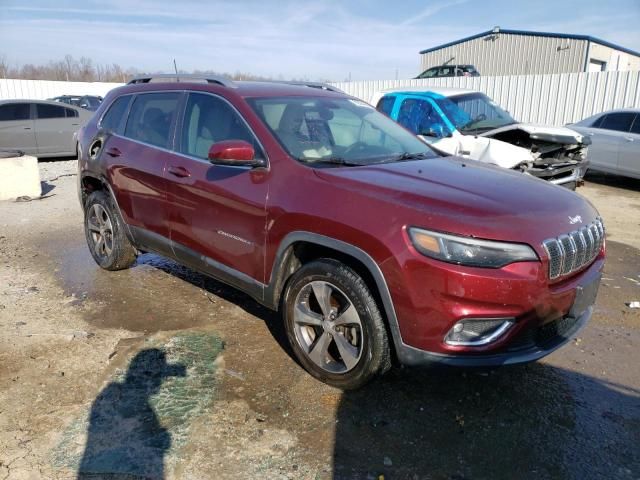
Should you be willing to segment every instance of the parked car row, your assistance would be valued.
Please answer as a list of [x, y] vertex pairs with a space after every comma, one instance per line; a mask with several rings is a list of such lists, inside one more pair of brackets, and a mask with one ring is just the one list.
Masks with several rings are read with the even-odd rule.
[[[593, 206], [579, 195], [524, 174], [441, 153], [368, 104], [327, 86], [256, 82], [235, 82], [215, 77], [190, 79], [182, 76], [177, 84], [171, 78], [143, 77], [110, 92], [96, 113], [79, 132], [79, 196], [84, 213], [87, 244], [97, 264], [108, 271], [131, 267], [139, 252], [156, 252], [241, 289], [266, 306], [281, 311], [288, 340], [301, 365], [316, 378], [340, 388], [357, 388], [389, 369], [392, 360], [409, 365], [440, 363], [455, 366], [493, 366], [534, 361], [552, 352], [571, 339], [591, 317], [605, 258], [604, 224]], [[442, 113], [451, 105], [439, 97], [394, 95], [392, 111], [400, 111], [404, 101], [419, 101]], [[497, 117], [471, 118], [479, 135], [495, 129], [504, 112], [495, 109]], [[440, 122], [452, 129], [465, 129], [455, 118]], [[566, 144], [557, 142], [548, 148], [563, 152]]]

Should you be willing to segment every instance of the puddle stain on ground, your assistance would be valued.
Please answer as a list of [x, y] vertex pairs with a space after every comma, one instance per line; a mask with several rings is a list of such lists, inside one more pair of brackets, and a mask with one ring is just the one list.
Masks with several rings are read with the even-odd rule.
[[[163, 463], [172, 470], [180, 459], [180, 450], [186, 445], [190, 428], [195, 420], [209, 410], [215, 395], [220, 355], [224, 347], [222, 340], [214, 334], [189, 332], [171, 337], [168, 341], [152, 338], [145, 339], [142, 350], [130, 361], [128, 370], [118, 369], [111, 377], [109, 383], [99, 394], [91, 409], [87, 408], [62, 434], [62, 438], [52, 455], [51, 462], [54, 468], [77, 471], [82, 466], [89, 473], [137, 475], [155, 477], [162, 476]], [[146, 358], [141, 363], [138, 359], [146, 354]], [[152, 362], [165, 364], [159, 367]]]

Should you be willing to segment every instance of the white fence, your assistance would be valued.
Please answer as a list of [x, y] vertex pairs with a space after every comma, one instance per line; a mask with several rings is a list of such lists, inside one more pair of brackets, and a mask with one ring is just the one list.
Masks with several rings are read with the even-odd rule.
[[[467, 88], [484, 92], [519, 120], [529, 122], [558, 125], [574, 122], [596, 113], [615, 108], [628, 107], [640, 108], [640, 71], [614, 71], [606, 72], [486, 77], [456, 77], [431, 80], [400, 80], [341, 82], [332, 84], [348, 93], [369, 102], [376, 91], [391, 88], [414, 86], [441, 86]], [[111, 89], [121, 85], [117, 83], [93, 83], [0, 79], [0, 99], [45, 99], [64, 94], [81, 95], [91, 94], [103, 96]]]
[[62, 95], [91, 95], [104, 96], [110, 90], [123, 84], [115, 83], [89, 82], [77, 82], [55, 81], [4, 79], [0, 79], [0, 100], [7, 99], [35, 99], [40, 100], [54, 97]]
[[613, 71], [607, 72], [487, 77], [456, 77], [427, 80], [406, 80], [364, 81], [331, 83], [349, 94], [369, 102], [376, 91], [392, 88], [429, 86], [466, 88], [483, 92], [493, 99], [520, 121], [554, 125], [562, 125], [580, 120], [594, 114], [615, 108], [640, 108], [640, 71]]

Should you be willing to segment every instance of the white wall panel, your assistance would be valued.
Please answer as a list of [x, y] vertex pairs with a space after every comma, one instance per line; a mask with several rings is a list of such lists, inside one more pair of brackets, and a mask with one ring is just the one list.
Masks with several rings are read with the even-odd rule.
[[640, 108], [640, 71], [611, 71], [607, 72], [576, 73], [487, 77], [455, 77], [427, 80], [423, 79], [347, 82], [331, 84], [356, 97], [369, 102], [376, 91], [385, 89], [413, 86], [467, 88], [484, 92], [512, 114], [516, 119], [527, 122], [557, 125], [575, 122], [592, 115], [610, 109], [627, 107]]

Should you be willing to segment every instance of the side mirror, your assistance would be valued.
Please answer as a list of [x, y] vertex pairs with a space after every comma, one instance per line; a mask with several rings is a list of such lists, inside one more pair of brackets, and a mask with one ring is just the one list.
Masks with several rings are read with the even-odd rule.
[[211, 146], [208, 153], [208, 157], [211, 163], [218, 164], [238, 166], [263, 166], [263, 160], [256, 160], [254, 148], [248, 142], [240, 140], [227, 140], [215, 143]]
[[420, 133], [421, 135], [426, 136], [437, 138], [443, 138], [451, 135], [450, 133], [445, 131], [445, 130], [441, 124], [434, 124], [428, 128]]

